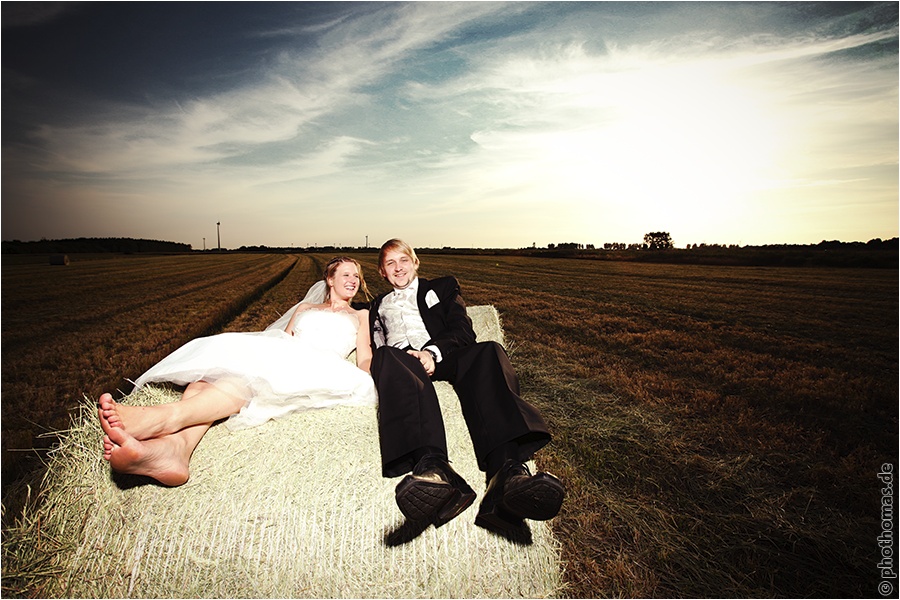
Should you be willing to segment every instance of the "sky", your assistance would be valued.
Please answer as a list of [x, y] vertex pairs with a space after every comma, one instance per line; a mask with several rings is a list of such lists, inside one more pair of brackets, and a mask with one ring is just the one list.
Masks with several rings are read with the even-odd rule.
[[564, 243], [640, 243], [647, 232], [668, 231], [676, 248], [692, 244], [814, 244], [823, 240], [862, 241], [898, 236], [898, 4], [858, 2], [570, 2], [55, 3], [3, 2], [2, 14], [2, 240], [129, 237], [190, 243], [194, 248], [365, 246], [399, 236], [417, 247], [519, 248]]

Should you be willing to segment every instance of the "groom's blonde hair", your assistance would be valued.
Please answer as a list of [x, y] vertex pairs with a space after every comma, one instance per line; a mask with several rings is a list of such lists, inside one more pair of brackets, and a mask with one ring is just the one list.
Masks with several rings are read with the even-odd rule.
[[418, 270], [419, 260], [412, 246], [400, 239], [395, 238], [389, 240], [382, 245], [379, 254], [379, 271], [383, 277], [385, 276], [384, 263], [386, 254], [390, 251], [398, 251], [410, 257], [414, 264], [416, 273]]

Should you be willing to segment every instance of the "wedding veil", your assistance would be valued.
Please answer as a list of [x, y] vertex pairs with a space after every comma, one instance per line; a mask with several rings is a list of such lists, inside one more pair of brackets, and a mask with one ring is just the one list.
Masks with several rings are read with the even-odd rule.
[[320, 304], [324, 303], [327, 288], [325, 280], [319, 280], [310, 287], [305, 297], [298, 303], [293, 306], [287, 311], [277, 320], [267, 327], [265, 331], [276, 329], [285, 330], [294, 312], [299, 305], [303, 303], [314, 304]]

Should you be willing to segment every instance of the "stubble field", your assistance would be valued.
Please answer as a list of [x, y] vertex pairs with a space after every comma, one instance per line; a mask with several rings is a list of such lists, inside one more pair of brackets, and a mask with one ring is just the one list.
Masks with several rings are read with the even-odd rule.
[[[555, 435], [553, 444], [537, 456], [539, 465], [562, 476], [569, 492], [562, 513], [551, 523], [560, 541], [569, 596], [867, 597], [877, 594], [881, 485], [876, 476], [883, 462], [896, 463], [898, 386], [898, 273], [892, 269], [771, 268], [664, 265], [527, 257], [422, 255], [421, 276], [457, 275], [468, 305], [493, 304], [500, 312], [512, 359], [521, 377], [524, 397], [541, 409]], [[39, 444], [34, 435], [64, 426], [65, 410], [131, 379], [191, 337], [227, 330], [260, 330], [302, 296], [330, 255], [228, 255], [116, 257], [100, 261], [74, 261], [67, 267], [3, 264], [3, 420], [5, 521], [16, 496], [15, 475], [32, 467], [21, 450]], [[374, 293], [386, 289], [375, 270], [375, 254], [357, 254]]]

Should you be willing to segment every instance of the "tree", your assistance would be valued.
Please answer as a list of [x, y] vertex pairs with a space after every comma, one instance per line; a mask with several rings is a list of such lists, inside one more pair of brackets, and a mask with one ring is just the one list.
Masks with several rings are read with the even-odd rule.
[[652, 232], [644, 235], [644, 243], [647, 249], [652, 250], [662, 250], [675, 248], [670, 235], [668, 232]]

